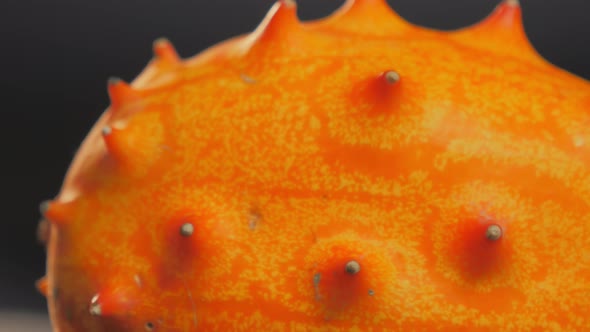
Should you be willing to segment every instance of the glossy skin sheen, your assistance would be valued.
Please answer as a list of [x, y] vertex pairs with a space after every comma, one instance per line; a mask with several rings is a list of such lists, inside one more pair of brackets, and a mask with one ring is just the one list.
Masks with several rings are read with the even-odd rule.
[[114, 79], [108, 83], [112, 104], [83, 143], [69, 171], [60, 194], [42, 209], [51, 226], [48, 244], [48, 275], [38, 285], [47, 294], [54, 331], [590, 331], [590, 140], [590, 83], [545, 62], [530, 46], [522, 29], [519, 4], [507, 0], [478, 25], [453, 32], [440, 32], [413, 26], [399, 18], [382, 0], [351, 0], [332, 16], [315, 22], [299, 23], [292, 1], [277, 2], [256, 32], [220, 44], [191, 59], [182, 62], [165, 39], [155, 42], [156, 57], [131, 85]]

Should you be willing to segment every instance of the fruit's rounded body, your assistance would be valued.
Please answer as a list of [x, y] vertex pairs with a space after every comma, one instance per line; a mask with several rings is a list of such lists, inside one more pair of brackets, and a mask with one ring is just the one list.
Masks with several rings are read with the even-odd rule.
[[535, 331], [580, 331], [590, 328], [587, 310], [590, 303], [590, 160], [590, 84], [543, 61], [529, 46], [520, 25], [520, 9], [513, 0], [501, 4], [493, 15], [476, 26], [450, 33], [427, 30], [405, 23], [378, 0], [350, 1], [329, 19], [303, 24], [297, 21], [293, 2], [280, 1], [254, 33], [222, 43], [187, 61], [180, 61], [166, 40], [155, 43], [156, 58], [131, 85], [115, 80], [108, 82], [112, 104], [83, 143], [69, 171], [60, 195], [43, 209], [51, 225], [48, 249], [48, 278], [41, 283], [47, 294], [55, 331]]

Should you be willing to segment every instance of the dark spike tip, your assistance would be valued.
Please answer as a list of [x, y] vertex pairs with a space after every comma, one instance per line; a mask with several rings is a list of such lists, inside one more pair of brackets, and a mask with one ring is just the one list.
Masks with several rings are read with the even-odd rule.
[[154, 331], [155, 327], [155, 324], [153, 322], [149, 322], [149, 321], [145, 323], [145, 327], [146, 331]]
[[165, 62], [170, 63], [176, 63], [180, 62], [180, 58], [171, 42], [166, 38], [161, 37], [155, 40], [152, 46], [155, 57]]
[[500, 226], [496, 224], [492, 224], [486, 229], [485, 238], [491, 241], [495, 241], [499, 240], [502, 236], [503, 232], [501, 227]]
[[180, 226], [180, 234], [185, 237], [187, 237], [191, 236], [194, 232], [194, 226], [192, 223], [188, 222], [185, 223]]
[[114, 86], [119, 84], [123, 82], [123, 80], [121, 78], [117, 77], [110, 77], [109, 79], [108, 77], [107, 84], [109, 86]]
[[393, 70], [389, 70], [384, 73], [383, 76], [385, 80], [388, 84], [394, 84], [400, 81], [401, 77], [399, 73]]
[[350, 260], [352, 261], [347, 262], [345, 266], [345, 272], [351, 275], [354, 275], [359, 273], [361, 268], [360, 264], [356, 261], [354, 260]]
[[109, 136], [112, 132], [113, 130], [111, 126], [107, 125], [102, 128], [101, 132], [103, 136]]
[[42, 202], [41, 202], [39, 206], [39, 210], [41, 215], [44, 216], [49, 208], [51, 202], [50, 200], [46, 200]]
[[171, 43], [169, 39], [165, 37], [161, 37], [154, 40], [153, 44], [153, 48], [156, 49], [170, 45], [171, 45]]

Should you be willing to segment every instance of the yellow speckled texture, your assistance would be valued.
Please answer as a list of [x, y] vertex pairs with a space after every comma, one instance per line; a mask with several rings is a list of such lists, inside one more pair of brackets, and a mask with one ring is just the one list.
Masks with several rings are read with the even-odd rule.
[[[327, 19], [301, 24], [291, 1], [278, 2], [255, 32], [217, 45], [194, 58], [180, 61], [167, 41], [156, 45], [156, 57], [130, 87], [119, 81], [109, 86], [113, 103], [85, 140], [69, 171], [60, 194], [48, 207], [46, 217], [52, 222], [48, 258], [47, 294], [54, 331], [590, 331], [590, 143], [590, 83], [547, 63], [534, 52], [521, 29], [520, 8], [511, 1], [501, 4], [491, 16], [473, 27], [450, 33], [419, 28], [404, 21], [379, 0], [352, 0]], [[485, 236], [489, 225], [501, 226], [501, 238], [492, 241]], [[345, 265], [354, 259], [361, 267], [357, 274], [345, 272]], [[194, 225], [194, 233], [184, 237], [179, 230], [185, 222]], [[400, 74], [398, 83], [385, 80], [387, 70]]]

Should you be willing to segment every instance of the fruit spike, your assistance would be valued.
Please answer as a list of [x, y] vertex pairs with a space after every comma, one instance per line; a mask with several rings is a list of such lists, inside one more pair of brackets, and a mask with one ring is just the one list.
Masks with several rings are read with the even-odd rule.
[[544, 62], [530, 43], [524, 29], [522, 18], [522, 11], [519, 2], [514, 0], [505, 0], [497, 6], [493, 13], [482, 21], [472, 26], [451, 33], [451, 38], [456, 38], [468, 44], [483, 48], [485, 50], [492, 50], [505, 53], [518, 58], [525, 58], [536, 63]]
[[295, 1], [291, 0], [280, 0], [275, 3], [266, 16], [253, 33], [251, 33], [247, 41], [247, 48], [253, 47], [256, 48], [266, 46], [275, 49], [281, 46], [288, 46], [289, 42], [294, 38], [301, 29], [301, 25], [297, 15], [297, 7]]
[[510, 254], [509, 244], [501, 240], [503, 231], [501, 226], [498, 221], [488, 218], [484, 220], [479, 220], [476, 218], [468, 218], [459, 225], [459, 229], [455, 240], [455, 246], [449, 254], [457, 259], [458, 269], [462, 273], [468, 278], [482, 279], [485, 280], [494, 277], [494, 273], [503, 267], [509, 266]]
[[367, 295], [369, 287], [366, 285], [367, 281], [359, 275], [360, 269], [360, 265], [357, 259], [341, 259], [334, 257], [332, 263], [321, 266], [319, 270], [314, 274], [316, 291], [316, 297], [321, 303], [325, 305], [327, 310], [331, 312], [342, 311], [348, 309], [357, 302], [362, 302], [362, 297]]
[[123, 135], [122, 130], [117, 129], [107, 124], [102, 130], [102, 134], [104, 139], [105, 144], [110, 155], [116, 160], [122, 163], [128, 162], [129, 148], [125, 143], [122, 136]]
[[366, 113], [372, 116], [379, 115], [390, 115], [398, 111], [402, 95], [401, 91], [402, 87], [401, 76], [397, 71], [392, 70], [388, 70], [363, 81], [354, 87], [351, 95], [351, 105], [357, 105], [361, 109], [368, 107]]
[[118, 286], [118, 287], [110, 286], [112, 287], [105, 287], [104, 289], [92, 296], [88, 305], [88, 312], [94, 316], [125, 316], [133, 308], [135, 303], [137, 303], [138, 299], [134, 299], [129, 287]]
[[71, 221], [73, 216], [73, 212], [72, 208], [73, 202], [48, 201], [44, 201], [41, 205], [40, 209], [43, 215], [52, 225], [59, 226], [67, 224]]
[[[157, 308], [146, 308], [144, 298], [146, 294], [142, 284], [137, 282], [138, 276], [131, 278], [127, 275], [116, 274], [111, 276], [113, 279], [100, 286], [100, 291], [93, 294], [83, 303], [78, 307], [83, 310], [77, 314], [83, 315], [87, 318], [87, 322], [100, 327], [101, 330], [108, 331], [118, 331], [155, 330], [157, 322], [161, 320], [151, 321]], [[86, 331], [86, 327], [79, 330]], [[66, 311], [66, 318], [68, 314]]]
[[46, 297], [50, 296], [49, 295], [48, 284], [47, 276], [45, 276], [36, 281], [36, 287], [41, 294]]
[[336, 29], [348, 31], [352, 33], [362, 34], [367, 33], [383, 36], [395, 36], [407, 31], [417, 29], [405, 20], [394, 11], [392, 9], [385, 0], [348, 0], [325, 22], [320, 22]]
[[203, 250], [203, 246], [210, 236], [207, 231], [200, 228], [204, 225], [203, 216], [197, 216], [188, 209], [184, 209], [176, 213], [170, 218], [166, 218], [158, 230], [159, 237], [163, 239], [163, 246], [161, 255], [166, 258], [161, 261], [160, 272], [158, 277], [161, 283], [167, 283], [171, 280], [176, 280], [178, 273], [184, 272], [189, 273], [201, 263], [199, 259], [204, 256]]
[[[327, 19], [299, 23], [293, 2], [279, 1], [253, 33], [231, 39], [181, 63], [167, 41], [154, 43], [155, 58], [130, 86], [118, 80], [108, 85], [113, 104], [103, 115], [79, 149], [56, 201], [42, 206], [43, 214], [52, 221], [47, 252], [48, 289], [60, 291], [47, 299], [55, 332], [190, 331], [481, 331], [588, 330], [590, 299], [585, 293], [590, 276], [588, 255], [590, 223], [579, 222], [590, 217], [590, 160], [586, 153], [590, 83], [542, 61], [531, 49], [524, 35], [518, 5], [506, 1], [482, 23], [456, 32], [435, 31], [408, 24], [388, 7], [385, 0], [351, 0]], [[68, 227], [52, 227], [59, 221]]]
[[107, 87], [109, 95], [111, 102], [112, 111], [117, 112], [121, 109], [127, 105], [137, 102], [140, 98], [139, 94], [130, 86], [121, 79], [116, 77], [112, 77], [108, 79]]
[[164, 38], [160, 38], [154, 41], [153, 46], [154, 54], [156, 55], [157, 59], [168, 65], [175, 65], [180, 63], [180, 59], [176, 51], [173, 46], [168, 39]]

